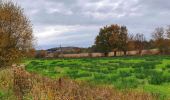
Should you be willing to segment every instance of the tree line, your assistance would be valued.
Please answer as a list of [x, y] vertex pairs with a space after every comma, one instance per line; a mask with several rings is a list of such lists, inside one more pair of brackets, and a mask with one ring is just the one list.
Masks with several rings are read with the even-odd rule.
[[128, 30], [126, 26], [122, 26], [117, 24], [111, 24], [113, 25], [106, 26], [100, 29], [99, 33], [96, 37], [94, 45], [91, 48], [92, 51], [95, 52], [100, 52], [105, 54], [105, 56], [107, 56], [109, 52], [114, 52], [116, 56], [116, 52], [119, 51], [123, 51], [125, 56], [126, 54], [126, 52], [129, 51], [134, 50], [138, 50], [140, 56], [140, 53], [141, 55], [143, 49], [151, 49], [155, 48], [159, 49], [161, 54], [168, 54], [170, 49], [170, 26], [165, 27], [167, 28], [161, 27], [157, 27], [151, 34], [151, 39], [146, 39], [145, 35], [142, 33], [132, 34], [128, 33]]
[[[72, 51], [72, 53], [88, 53], [97, 52], [104, 53], [107, 57], [109, 52], [114, 52], [115, 57], [117, 53], [117, 51], [123, 51], [125, 56], [126, 55], [128, 50], [129, 51], [137, 50], [139, 55], [142, 55], [142, 50], [157, 49], [159, 49], [161, 55], [162, 54], [170, 54], [170, 25], [164, 28], [165, 27], [158, 27], [154, 29], [152, 33], [150, 33], [151, 37], [150, 39], [146, 39], [146, 38], [145, 34], [141, 33], [133, 34], [129, 33], [127, 27], [123, 25], [123, 26], [117, 24], [107, 25], [100, 29], [99, 33], [96, 37], [94, 44], [90, 47], [86, 49], [80, 50], [82, 49], [78, 50]], [[47, 56], [47, 51], [43, 50], [40, 50], [35, 57], [39, 58], [43, 58]], [[52, 52], [54, 53], [54, 57], [59, 57], [57, 56], [61, 53], [57, 52]], [[29, 55], [32, 54], [31, 51]], [[65, 55], [65, 52], [61, 52], [64, 53]]]

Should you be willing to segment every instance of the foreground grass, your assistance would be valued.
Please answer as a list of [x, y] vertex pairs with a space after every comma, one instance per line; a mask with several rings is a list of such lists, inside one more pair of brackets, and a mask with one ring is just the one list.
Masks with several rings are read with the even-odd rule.
[[119, 91], [111, 87], [107, 86], [97, 86], [91, 85], [85, 82], [78, 82], [65, 78], [63, 78], [59, 80], [53, 79], [35, 74], [31, 73], [29, 73], [23, 69], [21, 68], [16, 68], [18, 67], [11, 69], [7, 69], [0, 71], [0, 96], [0, 100], [153, 100], [157, 99], [156, 97], [152, 96], [149, 94], [141, 92], [125, 91]]
[[26, 65], [26, 69], [30, 72], [41, 74], [41, 75], [56, 79], [57, 78], [64, 77], [68, 77], [75, 80], [82, 81], [82, 80], [90, 83], [93, 84], [112, 86], [116, 88], [125, 90], [126, 89], [132, 90], [143, 91], [155, 94], [155, 95], [159, 95], [162, 99], [170, 97], [170, 91], [169, 93], [170, 87], [170, 57], [168, 56], [144, 56], [142, 57], [125, 57], [103, 58], [91, 58], [69, 59], [57, 59], [49, 60], [41, 59], [28, 60], [25, 62], [27, 66]]

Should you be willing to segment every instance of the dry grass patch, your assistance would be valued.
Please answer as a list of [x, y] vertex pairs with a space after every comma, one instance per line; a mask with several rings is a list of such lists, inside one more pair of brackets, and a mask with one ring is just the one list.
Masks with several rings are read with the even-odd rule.
[[13, 81], [14, 77], [13, 76], [13, 71], [10, 69], [0, 69], [0, 100], [16, 100], [15, 97], [13, 90]]

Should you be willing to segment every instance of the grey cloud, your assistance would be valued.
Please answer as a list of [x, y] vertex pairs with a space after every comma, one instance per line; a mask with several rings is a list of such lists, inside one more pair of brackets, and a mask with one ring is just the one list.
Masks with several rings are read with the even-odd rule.
[[144, 5], [148, 7], [149, 8], [153, 8], [151, 9], [149, 10], [156, 9], [169, 10], [170, 10], [169, 7], [170, 9], [170, 1], [168, 0], [140, 0], [139, 4], [140, 3], [142, 5]]
[[[170, 16], [169, 12], [170, 10], [170, 1], [168, 0], [16, 0], [25, 10], [25, 12], [30, 18], [34, 26], [35, 26], [34, 31], [41, 30], [45, 29], [48, 26], [54, 26], [58, 25], [67, 26], [75, 26], [77, 25], [76, 31], [73, 32], [73, 31], [61, 33], [58, 37], [53, 37], [46, 40], [53, 41], [59, 41], [47, 44], [43, 44], [43, 40], [39, 39], [39, 45], [46, 48], [51, 47], [56, 45], [54, 44], [60, 44], [57, 42], [61, 42], [61, 43], [66, 45], [85, 46], [89, 46], [93, 44], [95, 35], [97, 35], [100, 28], [105, 25], [112, 24], [117, 24], [126, 25], [128, 28], [130, 33], [136, 33], [140, 32], [145, 34], [149, 39], [151, 33], [155, 27], [160, 26], [165, 26], [169, 24], [170, 22], [169, 20]], [[88, 29], [92, 26], [98, 26], [93, 29]], [[85, 27], [84, 29], [82, 28], [79, 29], [79, 26]], [[80, 35], [86, 33], [88, 35]], [[43, 31], [37, 31], [40, 32], [39, 35]], [[42, 27], [37, 27], [40, 26]], [[70, 41], [72, 42], [67, 42]]]

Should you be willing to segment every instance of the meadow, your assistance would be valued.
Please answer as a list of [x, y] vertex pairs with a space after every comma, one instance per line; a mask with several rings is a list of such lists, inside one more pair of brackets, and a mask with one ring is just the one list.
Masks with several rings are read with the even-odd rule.
[[76, 80], [77, 81], [85, 81], [91, 84], [96, 85], [104, 85], [111, 86], [118, 89], [123, 90], [127, 90], [142, 91], [150, 93], [154, 95], [160, 96], [160, 98], [169, 98], [170, 96], [170, 56], [130, 56], [128, 57], [120, 57], [98, 58], [76, 58], [44, 59], [32, 59], [27, 60], [24, 62], [26, 66], [26, 70], [32, 73], [35, 73], [55, 79], [57, 78], [57, 79], [61, 77], [65, 77]]

